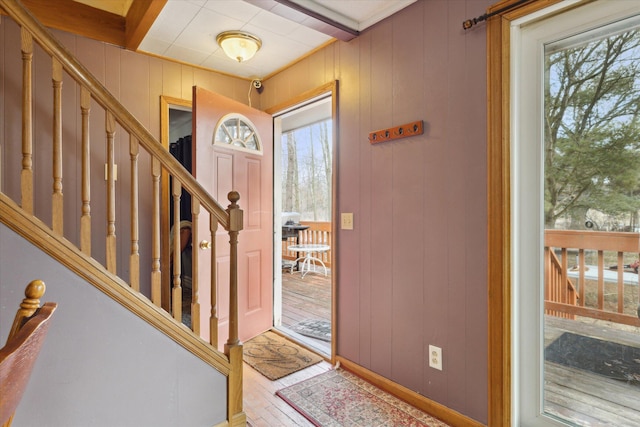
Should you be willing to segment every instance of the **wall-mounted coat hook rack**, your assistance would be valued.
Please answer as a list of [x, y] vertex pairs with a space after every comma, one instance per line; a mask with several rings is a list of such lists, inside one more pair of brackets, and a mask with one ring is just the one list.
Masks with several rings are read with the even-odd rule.
[[369, 143], [374, 144], [407, 137], [419, 135], [423, 134], [423, 120], [418, 121], [395, 127], [376, 131], [369, 134]]

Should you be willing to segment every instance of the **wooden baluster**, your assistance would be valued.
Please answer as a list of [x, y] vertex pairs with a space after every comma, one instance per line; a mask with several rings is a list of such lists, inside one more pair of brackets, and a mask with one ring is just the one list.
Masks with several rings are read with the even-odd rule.
[[23, 28], [21, 30], [21, 46], [23, 65], [22, 120], [22, 160], [21, 183], [21, 206], [28, 214], [33, 214], [33, 172], [32, 168], [33, 164], [33, 123], [32, 76], [33, 39], [31, 34]]
[[131, 187], [130, 202], [131, 208], [130, 217], [131, 239], [130, 270], [130, 285], [135, 291], [140, 291], [140, 270], [139, 241], [139, 193], [138, 170], [139, 142], [134, 136], [130, 134], [129, 146], [131, 163]]
[[[545, 246], [544, 251], [544, 285], [544, 292], [543, 301], [551, 301], [551, 290], [553, 289], [553, 285], [552, 280], [554, 275], [553, 273], [552, 262], [550, 252], [550, 248]], [[547, 312], [547, 310], [544, 311]]]
[[89, 256], [91, 255], [91, 219], [90, 196], [90, 184], [91, 180], [90, 171], [90, 144], [89, 123], [91, 100], [91, 95], [89, 91], [86, 87], [82, 86], [80, 100], [81, 111], [82, 143], [81, 152], [82, 172], [82, 204], [80, 226], [80, 246], [83, 253]]
[[161, 254], [160, 235], [160, 209], [161, 191], [160, 187], [161, 169], [160, 161], [156, 158], [152, 156], [152, 197], [153, 201], [152, 212], [152, 244], [151, 299], [154, 304], [159, 307], [161, 306], [161, 281], [160, 258]]
[[598, 267], [598, 285], [597, 283], [598, 291], [598, 309], [603, 311], [604, 305], [604, 256], [602, 250], [598, 250], [598, 261], [597, 259]]
[[172, 304], [172, 311], [174, 319], [181, 323], [182, 320], [182, 292], [180, 275], [181, 273], [180, 226], [180, 202], [182, 187], [180, 182], [174, 177], [172, 181], [172, 191], [174, 212], [172, 252], [173, 272]]
[[106, 111], [107, 161], [107, 225], [106, 248], [106, 256], [107, 270], [114, 274], [117, 272], [116, 259], [116, 233], [115, 216], [116, 212], [115, 189], [115, 159], [114, 146], [115, 124], [115, 118], [111, 112]]
[[209, 226], [211, 238], [211, 254], [210, 267], [211, 271], [210, 284], [210, 290], [211, 294], [210, 299], [211, 304], [209, 324], [210, 326], [210, 344], [217, 348], [218, 346], [218, 326], [217, 303], [217, 294], [218, 290], [217, 273], [216, 235], [218, 227], [218, 223], [213, 214], [210, 214], [210, 224]]
[[7, 338], [13, 337], [19, 330], [21, 328], [25, 318], [31, 317], [40, 306], [40, 299], [44, 294], [46, 287], [45, 283], [41, 280], [34, 280], [28, 284], [25, 290], [25, 297], [20, 305], [20, 308], [17, 312], [11, 329]]
[[579, 296], [579, 305], [584, 307], [585, 303], [585, 267], [586, 269], [585, 260], [585, 254], [584, 249], [579, 249], [579, 275], [578, 282], [579, 290], [578, 288]]
[[200, 311], [198, 274], [197, 274], [199, 262], [199, 248], [197, 242], [197, 238], [199, 234], [198, 221], [200, 209], [200, 202], [194, 197], [192, 197], [192, 231], [191, 235], [192, 247], [192, 270], [190, 273], [192, 277], [192, 291], [191, 314], [191, 327], [196, 335], [200, 335]]
[[561, 266], [562, 264], [561, 273], [561, 278], [558, 297], [559, 297], [559, 301], [563, 303], [567, 301], [567, 297], [568, 289], [567, 291], [568, 275], [567, 276], [568, 268], [568, 253], [567, 248], [562, 248], [562, 257]]
[[239, 345], [238, 332], [238, 286], [237, 282], [238, 254], [238, 234], [243, 226], [243, 212], [236, 203], [240, 198], [239, 192], [232, 191], [228, 194], [228, 198], [231, 203], [228, 207], [227, 211], [229, 216], [230, 258], [230, 271], [229, 324], [229, 337], [224, 351], [228, 355], [231, 348]]
[[62, 64], [53, 58], [52, 63], [53, 106], [53, 184], [52, 207], [52, 228], [54, 232], [63, 235], [63, 219], [64, 211], [63, 212], [62, 156]]
[[617, 291], [618, 313], [624, 313], [624, 273], [623, 252], [618, 252], [617, 257]]

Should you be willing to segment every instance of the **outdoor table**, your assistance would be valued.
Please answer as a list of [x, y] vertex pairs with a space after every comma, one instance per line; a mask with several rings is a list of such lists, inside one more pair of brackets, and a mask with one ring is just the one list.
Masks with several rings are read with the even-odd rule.
[[[312, 271], [316, 272], [316, 265], [315, 261], [319, 262], [323, 266], [325, 275], [327, 277], [327, 270], [326, 266], [322, 260], [312, 255], [314, 253], [322, 253], [330, 250], [330, 246], [321, 244], [302, 244], [298, 245], [290, 245], [287, 250], [304, 253], [304, 256], [297, 258], [292, 265], [297, 265], [298, 261], [302, 260], [300, 271], [303, 279], [308, 272]], [[293, 266], [291, 268], [291, 273], [293, 273]], [[310, 269], [313, 264], [313, 270]]]

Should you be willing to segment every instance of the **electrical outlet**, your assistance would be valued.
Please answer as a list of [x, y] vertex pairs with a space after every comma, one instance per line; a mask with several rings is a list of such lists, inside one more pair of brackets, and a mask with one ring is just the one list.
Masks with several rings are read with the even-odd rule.
[[442, 349], [433, 345], [429, 345], [429, 366], [435, 369], [442, 370]]
[[348, 230], [353, 230], [353, 213], [342, 213], [341, 216], [341, 229]]

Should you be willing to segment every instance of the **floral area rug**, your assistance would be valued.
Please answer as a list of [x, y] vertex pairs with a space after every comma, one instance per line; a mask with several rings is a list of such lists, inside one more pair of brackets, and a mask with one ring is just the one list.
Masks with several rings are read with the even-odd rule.
[[260, 335], [249, 340], [243, 344], [243, 360], [265, 376], [271, 380], [276, 380], [297, 371], [322, 361], [322, 357], [299, 346], [279, 335], [268, 331]]
[[434, 418], [412, 406], [384, 392], [371, 384], [352, 374], [342, 369], [335, 369], [324, 373], [278, 391], [275, 393], [283, 399], [316, 426], [329, 427], [342, 427], [361, 426], [374, 427], [378, 426], [447, 427], [448, 425]]
[[306, 319], [297, 323], [290, 327], [294, 331], [299, 333], [303, 335], [319, 339], [323, 341], [331, 342], [331, 326], [330, 322], [323, 320]]

